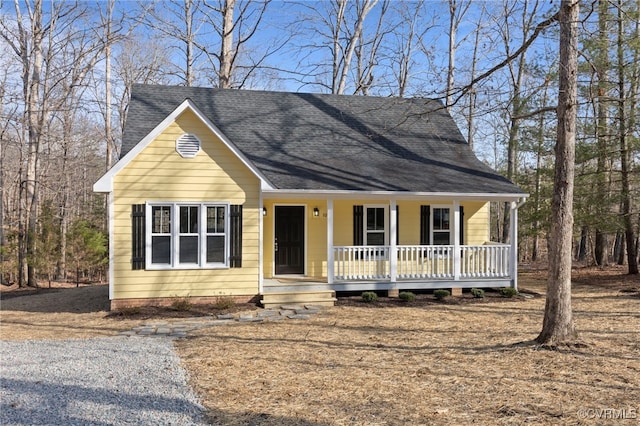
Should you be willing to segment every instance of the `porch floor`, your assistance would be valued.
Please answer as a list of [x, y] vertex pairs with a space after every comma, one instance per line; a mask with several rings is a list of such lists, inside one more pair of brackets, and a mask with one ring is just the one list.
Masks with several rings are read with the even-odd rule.
[[393, 283], [388, 280], [337, 281], [332, 284], [328, 284], [326, 278], [320, 277], [277, 277], [263, 280], [263, 293], [305, 291], [360, 291], [396, 289], [403, 290], [415, 290], [457, 288], [479, 288], [508, 287], [512, 285], [510, 278], [488, 278], [484, 279], [474, 278], [454, 280], [448, 278], [427, 280], [399, 280]]
[[340, 292], [383, 291], [394, 289], [401, 290], [424, 290], [456, 288], [492, 288], [513, 286], [510, 278], [464, 279], [458, 280], [446, 279], [420, 280], [403, 280], [393, 283], [388, 280], [370, 281], [337, 281], [330, 285], [325, 277], [279, 276], [263, 280], [263, 304], [267, 303], [274, 307], [284, 304], [322, 304], [332, 306], [336, 300], [335, 293]]

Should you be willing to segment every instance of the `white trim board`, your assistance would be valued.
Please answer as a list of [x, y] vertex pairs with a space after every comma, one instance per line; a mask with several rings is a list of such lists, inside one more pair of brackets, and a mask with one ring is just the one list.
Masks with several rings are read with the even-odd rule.
[[413, 192], [379, 191], [335, 190], [314, 190], [278, 189], [263, 189], [263, 200], [276, 199], [295, 199], [299, 198], [312, 199], [370, 199], [421, 200], [425, 199], [447, 201], [457, 200], [462, 201], [516, 201], [520, 202], [529, 197], [528, 193], [503, 194], [497, 193], [466, 193], [444, 192]]

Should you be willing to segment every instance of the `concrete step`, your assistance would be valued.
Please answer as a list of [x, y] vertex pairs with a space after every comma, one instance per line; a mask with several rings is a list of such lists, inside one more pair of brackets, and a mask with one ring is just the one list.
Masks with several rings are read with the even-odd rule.
[[266, 308], [274, 308], [279, 307], [282, 305], [306, 305], [329, 306], [334, 306], [337, 300], [333, 291], [306, 291], [304, 292], [299, 291], [295, 292], [289, 292], [267, 293], [262, 296], [261, 304]]

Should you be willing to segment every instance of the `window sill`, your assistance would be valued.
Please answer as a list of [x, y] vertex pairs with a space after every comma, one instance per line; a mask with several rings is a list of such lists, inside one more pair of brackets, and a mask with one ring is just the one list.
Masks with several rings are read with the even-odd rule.
[[177, 266], [146, 266], [145, 270], [151, 271], [155, 271], [159, 270], [163, 271], [182, 270], [219, 270], [230, 269], [230, 265], [207, 265], [203, 266], [191, 265], [181, 265]]

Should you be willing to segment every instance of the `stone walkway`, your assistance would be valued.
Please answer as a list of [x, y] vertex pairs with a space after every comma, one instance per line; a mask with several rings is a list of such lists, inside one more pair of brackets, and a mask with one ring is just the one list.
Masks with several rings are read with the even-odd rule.
[[198, 330], [204, 328], [244, 322], [268, 322], [281, 321], [286, 319], [291, 320], [305, 320], [316, 314], [327, 307], [308, 305], [303, 306], [297, 305], [284, 305], [279, 308], [272, 308], [258, 311], [251, 313], [229, 314], [207, 317], [196, 317], [177, 319], [174, 321], [159, 321], [149, 322], [135, 327], [130, 330], [119, 333], [119, 335], [126, 336], [138, 336], [182, 338], [187, 337], [190, 331]]

